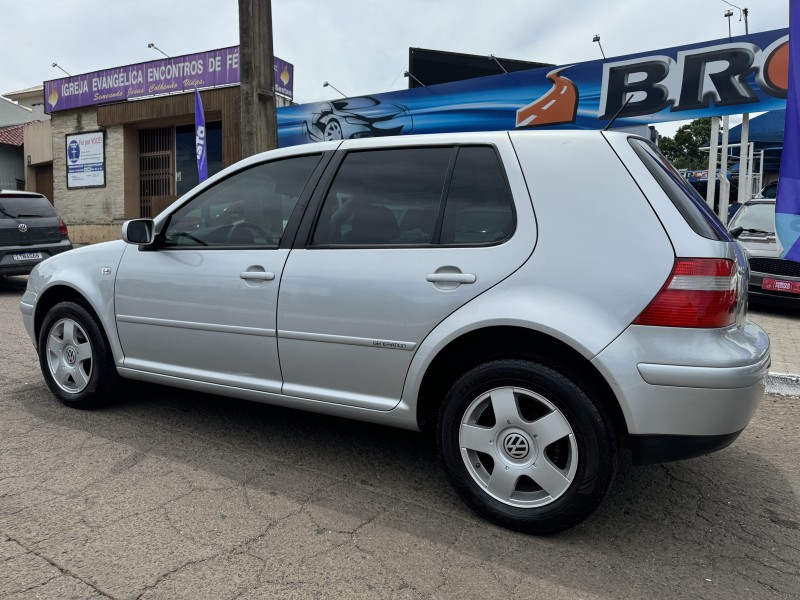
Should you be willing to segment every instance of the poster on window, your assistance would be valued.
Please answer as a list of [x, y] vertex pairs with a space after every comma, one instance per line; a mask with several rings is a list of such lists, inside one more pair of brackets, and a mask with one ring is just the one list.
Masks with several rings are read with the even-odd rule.
[[75, 134], [66, 136], [67, 175], [67, 188], [101, 187], [105, 185], [104, 138], [104, 131], [98, 131], [87, 133]]

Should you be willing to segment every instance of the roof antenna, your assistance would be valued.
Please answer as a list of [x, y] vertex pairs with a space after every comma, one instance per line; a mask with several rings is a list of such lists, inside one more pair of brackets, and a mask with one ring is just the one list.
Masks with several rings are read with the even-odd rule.
[[613, 124], [616, 120], [620, 114], [626, 107], [633, 98], [634, 94], [630, 93], [624, 103], [614, 115], [610, 121], [603, 130], [604, 132], [608, 130]]

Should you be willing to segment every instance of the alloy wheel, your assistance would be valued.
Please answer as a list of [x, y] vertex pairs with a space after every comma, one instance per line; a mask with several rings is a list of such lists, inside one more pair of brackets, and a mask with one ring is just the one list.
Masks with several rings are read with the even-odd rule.
[[564, 494], [573, 482], [578, 464], [578, 448], [573, 430], [568, 420], [556, 406], [541, 394], [518, 387], [500, 387], [482, 394], [469, 405], [462, 418], [459, 431], [459, 443], [462, 459], [472, 479], [496, 500], [513, 507], [524, 508], [540, 507], [555, 501]]
[[65, 318], [57, 321], [51, 328], [47, 337], [47, 346], [46, 353], [48, 366], [54, 382], [64, 391], [73, 394], [82, 392], [88, 385], [92, 374], [93, 360], [92, 346], [86, 333], [82, 326], [72, 319]]

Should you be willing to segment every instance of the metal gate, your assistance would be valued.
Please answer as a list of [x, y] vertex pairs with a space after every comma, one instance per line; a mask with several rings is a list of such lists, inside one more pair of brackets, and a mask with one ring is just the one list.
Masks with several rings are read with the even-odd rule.
[[174, 128], [170, 127], [139, 130], [139, 165], [140, 197], [140, 218], [151, 218], [157, 215], [166, 205], [165, 200], [174, 198]]

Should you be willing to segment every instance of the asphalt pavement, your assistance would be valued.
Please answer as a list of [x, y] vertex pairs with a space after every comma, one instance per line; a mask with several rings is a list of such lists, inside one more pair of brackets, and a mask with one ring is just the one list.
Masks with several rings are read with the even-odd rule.
[[[17, 306], [25, 278], [10, 278], [0, 286], [0, 598], [299, 598], [412, 598], [557, 599], [666, 598], [751, 599], [800, 597], [800, 441], [800, 397], [767, 394], [748, 428], [730, 448], [695, 460], [645, 467], [623, 466], [607, 499], [586, 522], [563, 534], [541, 538], [512, 533], [474, 516], [451, 491], [435, 459], [432, 442], [419, 434], [290, 410], [154, 386], [132, 385], [128, 398], [96, 412], [69, 409], [55, 401], [42, 380], [34, 350], [22, 326]], [[769, 310], [752, 314], [773, 336], [773, 365], [799, 374], [798, 353], [787, 346], [798, 326], [796, 314]]]

